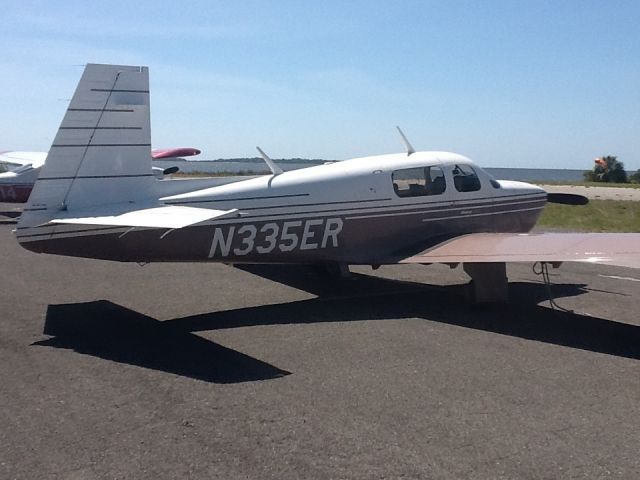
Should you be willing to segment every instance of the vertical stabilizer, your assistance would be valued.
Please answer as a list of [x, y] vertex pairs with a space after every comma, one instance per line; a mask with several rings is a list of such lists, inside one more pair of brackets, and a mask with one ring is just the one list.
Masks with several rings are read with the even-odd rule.
[[119, 203], [135, 203], [154, 196], [154, 180], [151, 168], [149, 90], [148, 67], [87, 64], [32, 192], [20, 223], [22, 227], [34, 226], [59, 212]]

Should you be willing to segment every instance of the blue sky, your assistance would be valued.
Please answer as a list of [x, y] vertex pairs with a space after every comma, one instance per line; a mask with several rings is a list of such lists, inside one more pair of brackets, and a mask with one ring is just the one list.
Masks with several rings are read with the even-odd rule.
[[0, 119], [0, 149], [47, 151], [86, 62], [149, 65], [151, 77], [153, 147], [194, 146], [203, 149], [202, 158], [254, 156], [258, 144], [271, 156], [340, 159], [401, 151], [402, 145], [394, 127], [400, 125], [418, 150], [455, 150], [489, 167], [590, 168], [594, 156], [616, 154], [630, 170], [640, 166], [640, 1], [348, 1], [298, 1], [186, 2], [116, 1], [92, 2], [84, 1], [1, 1], [4, 28], [0, 31], [0, 97], [3, 113]]

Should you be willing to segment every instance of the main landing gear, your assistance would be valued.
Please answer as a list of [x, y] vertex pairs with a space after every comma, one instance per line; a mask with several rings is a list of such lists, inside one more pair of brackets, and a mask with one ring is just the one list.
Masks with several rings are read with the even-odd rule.
[[506, 263], [501, 262], [497, 263], [463, 263], [463, 270], [471, 277], [471, 281], [468, 286], [467, 295], [470, 300], [477, 303], [506, 303], [508, 300], [508, 281], [506, 273]]

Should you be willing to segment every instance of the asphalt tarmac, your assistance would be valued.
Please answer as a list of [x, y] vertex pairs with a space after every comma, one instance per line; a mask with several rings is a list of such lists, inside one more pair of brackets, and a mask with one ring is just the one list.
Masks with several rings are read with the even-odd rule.
[[281, 269], [275, 281], [232, 267], [213, 264], [125, 264], [33, 254], [20, 248], [12, 236], [12, 218], [0, 217], [0, 313], [0, 479], [189, 478], [261, 479], [338, 478], [361, 479], [384, 478], [636, 478], [640, 469], [640, 272], [627, 269], [568, 264], [553, 272], [553, 292], [559, 305], [575, 313], [550, 310], [545, 286], [528, 264], [509, 268], [511, 303], [502, 306], [476, 307], [463, 301], [464, 272], [441, 266], [358, 268], [352, 278], [338, 281], [307, 270]]

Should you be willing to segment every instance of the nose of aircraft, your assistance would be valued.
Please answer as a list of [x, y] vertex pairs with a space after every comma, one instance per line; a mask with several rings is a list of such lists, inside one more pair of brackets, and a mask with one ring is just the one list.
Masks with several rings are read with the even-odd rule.
[[503, 195], [524, 194], [546, 194], [547, 202], [568, 205], [585, 205], [589, 202], [588, 198], [581, 195], [566, 193], [548, 193], [541, 187], [523, 182], [499, 180], [499, 181]]
[[523, 182], [507, 180], [499, 180], [498, 182], [502, 191], [509, 195], [518, 194], [539, 194], [546, 193], [546, 191], [538, 186]]

